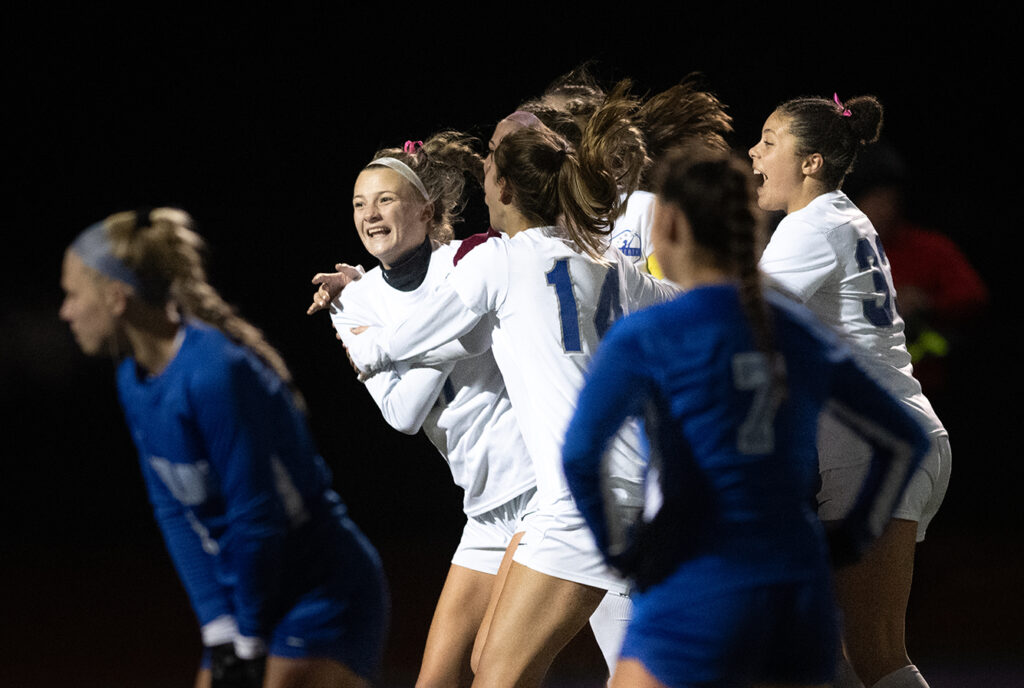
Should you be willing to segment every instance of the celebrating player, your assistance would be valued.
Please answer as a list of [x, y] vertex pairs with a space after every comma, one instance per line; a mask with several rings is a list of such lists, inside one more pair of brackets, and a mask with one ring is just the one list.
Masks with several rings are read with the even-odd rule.
[[[560, 463], [560, 445], [587, 365], [601, 334], [620, 313], [667, 297], [675, 290], [637, 272], [632, 263], [604, 242], [610, 216], [620, 201], [616, 177], [605, 166], [607, 146], [623, 150], [624, 140], [640, 145], [639, 134], [624, 116], [633, 104], [610, 102], [590, 119], [577, 149], [548, 129], [525, 126], [520, 117], [502, 121], [491, 142], [494, 148], [485, 165], [485, 195], [492, 227], [503, 234], [479, 243], [463, 255], [447, 279], [418, 311], [398, 327], [371, 328], [353, 339], [349, 350], [355, 364], [368, 375], [390, 368], [394, 361], [411, 361], [466, 334], [483, 321], [492, 320], [492, 351], [502, 373], [535, 469], [539, 511], [528, 524], [482, 642], [474, 686], [538, 685], [557, 652], [579, 631], [610, 590], [627, 606], [625, 582], [606, 567], [567, 489]], [[635, 436], [623, 435], [617, 440], [611, 477], [624, 504], [638, 505], [642, 459]]]
[[[471, 353], [459, 348], [460, 360], [428, 365], [400, 365], [365, 380], [366, 387], [392, 427], [410, 434], [422, 429], [447, 460], [455, 481], [463, 490], [467, 522], [434, 613], [416, 686], [458, 686], [469, 678], [471, 648], [485, 613], [506, 548], [522, 527], [518, 524], [535, 492], [533, 470], [497, 366], [490, 351], [490, 328], [484, 323]], [[345, 288], [330, 314], [342, 341], [352, 343], [352, 326], [398, 324], [427, 304], [435, 289], [448, 277], [462, 242], [450, 240], [461, 204], [466, 166], [482, 170], [482, 162], [466, 137], [445, 131], [422, 142], [409, 142], [402, 148], [380, 150], [357, 178], [352, 200], [356, 230], [366, 249], [382, 263]], [[329, 281], [333, 276], [318, 275], [314, 282]], [[310, 310], [319, 310], [316, 300]]]
[[206, 651], [195, 685], [215, 688], [310, 685], [366, 687], [377, 673], [386, 629], [387, 595], [378, 556], [346, 514], [345, 507], [330, 487], [330, 472], [316, 451], [285, 363], [256, 328], [236, 315], [207, 282], [200, 255], [202, 242], [186, 212], [170, 208], [117, 213], [83, 231], [64, 254], [62, 284], [66, 294], [60, 312], [84, 352], [91, 355], [109, 353], [118, 359], [117, 387], [158, 523], [199, 622]]
[[[612, 159], [609, 167], [623, 167], [618, 174], [623, 200], [610, 235], [610, 241], [641, 269], [659, 277], [663, 276], [654, 257], [650, 234], [654, 203], [650, 177], [656, 163], [673, 150], [695, 144], [723, 151], [729, 150], [725, 139], [732, 131], [731, 119], [722, 103], [714, 94], [702, 87], [699, 75], [691, 73], [679, 83], [640, 102], [632, 119], [643, 135], [645, 163], [638, 168]], [[526, 102], [519, 108], [537, 115], [546, 125], [577, 144], [589, 119], [609, 97], [585, 65], [555, 79], [540, 97]], [[611, 97], [621, 97], [622, 93], [613, 93]]]
[[[844, 614], [844, 646], [854, 669], [865, 685], [904, 688], [928, 685], [907, 656], [903, 626], [912, 578], [915, 543], [921, 541], [943, 498], [948, 483], [951, 458], [947, 434], [913, 375], [886, 254], [870, 221], [839, 188], [860, 147], [877, 140], [882, 124], [883, 108], [873, 96], [856, 97], [843, 104], [836, 95], [832, 98], [796, 98], [780, 105], [766, 120], [760, 141], [749, 151], [755, 173], [763, 179], [756, 196], [761, 209], [786, 212], [761, 258], [761, 268], [781, 288], [806, 305], [848, 342], [859, 362], [887, 388], [928, 431], [933, 448], [919, 468], [879, 543], [861, 563], [837, 573], [837, 595]], [[822, 486], [818, 496], [820, 517], [829, 521], [848, 509], [869, 459], [863, 441], [826, 416], [818, 438]]]

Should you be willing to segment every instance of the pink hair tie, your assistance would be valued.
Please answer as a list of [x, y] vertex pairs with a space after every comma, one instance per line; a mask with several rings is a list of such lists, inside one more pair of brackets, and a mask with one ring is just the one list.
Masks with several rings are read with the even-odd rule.
[[847, 117], [851, 116], [851, 111], [845, 107], [838, 97], [837, 93], [834, 93], [833, 97], [834, 101], [837, 106], [838, 110], [842, 116]]
[[403, 147], [403, 151], [408, 154], [415, 154], [423, 145], [423, 141], [415, 141], [407, 140]]

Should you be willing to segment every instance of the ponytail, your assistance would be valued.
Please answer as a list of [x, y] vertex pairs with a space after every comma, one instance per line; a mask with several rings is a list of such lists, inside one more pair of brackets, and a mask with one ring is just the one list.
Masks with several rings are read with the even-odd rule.
[[105, 222], [111, 246], [115, 255], [137, 275], [140, 285], [139, 298], [153, 306], [162, 306], [173, 301], [183, 315], [203, 321], [218, 329], [233, 341], [248, 348], [277, 374], [291, 389], [300, 408], [305, 406], [282, 356], [266, 340], [262, 332], [238, 314], [207, 281], [203, 260], [205, 245], [200, 235], [194, 231], [192, 218], [182, 210], [171, 208], [157, 208], [150, 211], [122, 212], [109, 217]]

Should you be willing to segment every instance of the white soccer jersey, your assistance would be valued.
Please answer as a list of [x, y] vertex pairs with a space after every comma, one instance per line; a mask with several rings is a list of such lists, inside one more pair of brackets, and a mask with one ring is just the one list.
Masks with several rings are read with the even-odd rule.
[[912, 373], [911, 358], [906, 348], [903, 322], [896, 310], [896, 297], [889, 264], [878, 236], [868, 219], [842, 191], [836, 190], [819, 196], [805, 207], [786, 216], [777, 227], [762, 256], [760, 266], [775, 284], [804, 303], [821, 319], [836, 330], [850, 345], [860, 363], [886, 388], [909, 407], [928, 432], [940, 432], [944, 429]]
[[[462, 346], [451, 346], [452, 355], [469, 358], [430, 366], [400, 364], [366, 380], [366, 386], [390, 426], [408, 434], [416, 433], [420, 427], [448, 462], [455, 483], [464, 489], [464, 511], [469, 516], [475, 516], [495, 508], [535, 485], [532, 466], [498, 368], [489, 349], [472, 356]], [[452, 261], [459, 241], [433, 250], [426, 278], [416, 290], [404, 292], [387, 285], [379, 267], [370, 270], [359, 280], [349, 284], [331, 307], [332, 322], [347, 346], [357, 337], [349, 329], [358, 325], [386, 326], [401, 322], [420, 309], [452, 269]], [[472, 348], [479, 351], [479, 341]]]
[[617, 248], [641, 270], [650, 273], [649, 260], [653, 252], [653, 244], [651, 238], [651, 230], [654, 214], [655, 194], [645, 191], [638, 190], [623, 198], [624, 208], [622, 213], [615, 221], [610, 234], [610, 244]]
[[[541, 507], [569, 497], [561, 465], [561, 445], [590, 359], [607, 327], [619, 316], [677, 294], [675, 287], [642, 274], [615, 247], [608, 250], [605, 264], [578, 253], [559, 227], [536, 227], [521, 232], [510, 238], [493, 238], [476, 246], [462, 258], [447, 280], [415, 316], [398, 327], [381, 332], [352, 350], [353, 358], [364, 369], [377, 369], [388, 361], [413, 359], [460, 336], [483, 318], [493, 317], [492, 350], [503, 375], [521, 430], [534, 463]], [[638, 450], [639, 437], [627, 430], [612, 447], [610, 479], [623, 503], [639, 505], [643, 457]]]

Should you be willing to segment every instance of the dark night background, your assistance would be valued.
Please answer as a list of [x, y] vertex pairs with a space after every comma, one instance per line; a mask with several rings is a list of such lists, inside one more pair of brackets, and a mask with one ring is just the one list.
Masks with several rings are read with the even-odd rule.
[[[4, 542], [0, 556], [0, 686], [189, 686], [200, 647], [195, 624], [152, 520], [135, 455], [116, 403], [111, 362], [82, 357], [58, 315], [61, 252], [79, 230], [115, 211], [143, 205], [176, 205], [191, 211], [210, 246], [210, 281], [280, 348], [308, 399], [313, 430], [353, 516], [382, 551], [392, 587], [394, 615], [383, 685], [411, 685], [433, 605], [462, 525], [459, 494], [440, 458], [423, 436], [406, 437], [389, 430], [350, 370], [325, 316], [306, 317], [311, 275], [340, 260], [372, 266], [351, 227], [350, 194], [355, 175], [376, 150], [453, 126], [487, 138], [494, 123], [556, 76], [591, 58], [605, 81], [629, 75], [641, 91], [661, 91], [695, 69], [729, 107], [737, 130], [732, 143], [745, 153], [776, 103], [796, 95], [877, 94], [887, 109], [884, 138], [904, 153], [911, 170], [910, 215], [956, 240], [993, 293], [991, 309], [953, 355], [949, 390], [934, 402], [951, 435], [955, 458], [951, 490], [920, 551], [910, 611], [909, 651], [934, 686], [1009, 685], [1023, 673], [1021, 520], [1016, 488], [1024, 474], [1011, 425], [1018, 420], [1018, 345], [1006, 259], [1017, 200], [1019, 66], [1004, 60], [1022, 26], [1020, 9], [993, 11], [975, 2], [949, 15], [847, 5], [830, 10], [749, 13], [741, 8], [597, 12], [596, 7], [474, 10], [472, 15], [431, 6], [354, 8], [333, 4], [310, 9], [178, 10], [30, 9], [11, 14], [4, 26], [6, 213], [0, 344], [0, 398], [7, 438], [3, 459]], [[572, 645], [553, 672], [563, 685], [601, 685], [598, 655], [585, 636]], [[480, 195], [472, 199], [460, 236], [487, 228]]]

